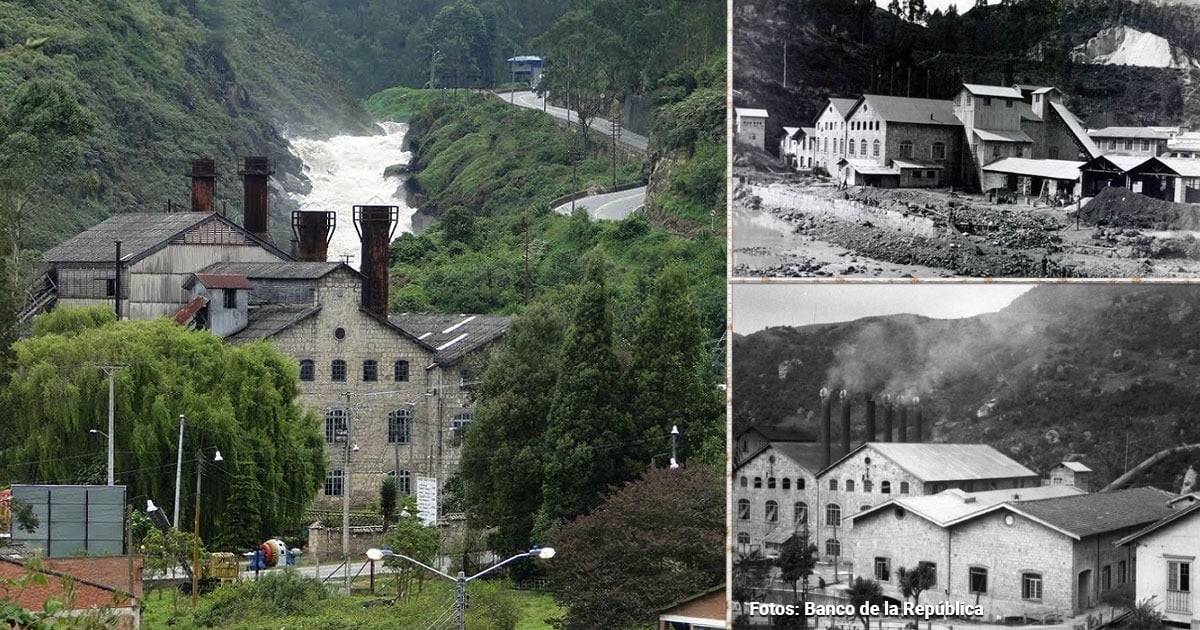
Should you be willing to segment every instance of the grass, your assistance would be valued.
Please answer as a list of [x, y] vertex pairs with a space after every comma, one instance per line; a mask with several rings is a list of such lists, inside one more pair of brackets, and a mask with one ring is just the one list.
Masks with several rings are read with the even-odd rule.
[[519, 591], [513, 590], [512, 596], [519, 609], [519, 615], [516, 630], [549, 630], [553, 628], [546, 620], [565, 615], [566, 609], [557, 603], [549, 594], [531, 591]]

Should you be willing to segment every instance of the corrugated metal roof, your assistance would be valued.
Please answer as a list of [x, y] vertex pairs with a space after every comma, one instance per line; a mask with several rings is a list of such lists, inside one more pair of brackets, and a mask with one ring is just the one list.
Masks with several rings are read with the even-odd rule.
[[1179, 158], [1161, 157], [1156, 159], [1158, 159], [1169, 167], [1178, 174], [1183, 177], [1193, 178], [1200, 177], [1200, 159], [1194, 158]]
[[877, 95], [864, 95], [855, 107], [855, 109], [865, 106], [887, 122], [893, 123], [962, 126], [961, 122], [954, 113], [953, 101]]
[[203, 269], [199, 273], [215, 275], [237, 274], [250, 279], [318, 279], [345, 265], [354, 275], [359, 273], [341, 262], [314, 262], [282, 261], [280, 262], [225, 262], [215, 263]]
[[1173, 513], [1153, 523], [1141, 530], [1114, 543], [1116, 545], [1124, 545], [1140, 539], [1147, 535], [1167, 527], [1173, 523], [1188, 518], [1197, 513], [1200, 513], [1200, 502], [1194, 502], [1186, 507], [1174, 510]]
[[1021, 99], [1022, 97], [1020, 90], [1011, 87], [964, 83], [963, 88], [974, 95], [980, 96]]
[[802, 468], [813, 474], [820, 470], [823, 453], [822, 444], [815, 442], [781, 442], [771, 444], [771, 447], [794, 462]]
[[1174, 495], [1156, 488], [1142, 487], [1086, 495], [1021, 502], [1007, 507], [1014, 511], [1044, 523], [1078, 538], [1139, 526], [1156, 521], [1173, 514], [1166, 502]]
[[1066, 461], [1059, 464], [1062, 466], [1073, 472], [1082, 473], [1092, 472], [1092, 469], [1081, 462], [1073, 461]]
[[928, 162], [912, 160], [904, 160], [896, 159], [892, 161], [894, 166], [901, 169], [942, 169], [944, 165], [934, 162]]
[[[254, 287], [254, 283], [250, 282], [243, 274], [223, 274], [197, 273], [192, 275], [195, 281], [210, 289], [243, 289], [252, 290]], [[190, 280], [185, 284], [185, 288], [189, 288], [194, 283]]]
[[1165, 140], [1169, 138], [1169, 134], [1147, 127], [1131, 127], [1112, 126], [1088, 131], [1088, 135], [1094, 138], [1135, 138], [1139, 139], [1143, 138]]
[[250, 309], [248, 313], [248, 323], [246, 327], [225, 339], [228, 343], [241, 344], [266, 339], [315, 314], [321, 310], [321, 306], [284, 304], [267, 304], [259, 307]]
[[760, 117], [765, 118], [769, 117], [768, 111], [764, 109], [748, 108], [735, 108], [736, 115], [739, 117]]
[[991, 130], [975, 128], [974, 132], [982, 141], [1025, 143], [1033, 143], [1032, 138], [1022, 131], [1018, 130]]
[[[1111, 165], [1123, 171], [1129, 171], [1153, 158], [1146, 156], [1108, 155], [1101, 156], [1087, 163], [1087, 165], [1091, 165], [1100, 160], [1108, 161]], [[1096, 164], [1096, 166], [1102, 166], [1102, 164]]]
[[1085, 163], [1076, 161], [1021, 158], [1010, 157], [999, 160], [983, 167], [985, 171], [1046, 178], [1070, 181], [1078, 180], [1080, 176], [1080, 169]]
[[[864, 448], [871, 448], [923, 482], [956, 481], [1008, 478], [1037, 478], [1037, 474], [988, 445], [977, 444], [906, 443], [871, 442], [853, 450], [852, 454]], [[825, 470], [836, 467], [843, 457]]]
[[847, 115], [854, 106], [858, 99], [850, 98], [828, 98], [829, 102], [834, 108], [836, 112], [840, 114], [844, 119]]
[[1049, 103], [1052, 109], [1064, 122], [1073, 136], [1084, 148], [1090, 158], [1094, 158], [1100, 156], [1102, 152], [1091, 138], [1087, 134], [1082, 125], [1068, 109], [1060, 103], [1051, 100]]
[[400, 314], [389, 316], [388, 322], [436, 350], [436, 362], [443, 365], [454, 363], [467, 354], [503, 336], [511, 322], [511, 317], [487, 315], [441, 315]]
[[217, 219], [218, 215], [199, 212], [181, 212], [177, 213], [126, 213], [113, 216], [46, 251], [44, 257], [47, 262], [93, 263], [114, 261], [115, 255], [115, 241], [122, 240], [122, 260], [132, 261], [164, 246], [175, 237], [207, 221]]
[[933, 523], [943, 527], [973, 514], [1003, 503], [1017, 501], [1081, 495], [1084, 491], [1073, 486], [1056, 485], [1017, 489], [1009, 489], [970, 493], [955, 488], [931, 495], [896, 496], [888, 502], [856, 514], [852, 518], [856, 520], [882, 510], [887, 506], [902, 507]]

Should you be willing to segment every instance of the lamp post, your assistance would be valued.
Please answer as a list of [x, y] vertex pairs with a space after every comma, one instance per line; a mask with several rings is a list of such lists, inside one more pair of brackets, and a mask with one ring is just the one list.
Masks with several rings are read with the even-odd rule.
[[[200, 570], [199, 561], [199, 537], [200, 515], [200, 498], [201, 480], [204, 460], [203, 459], [202, 450], [198, 449], [196, 457], [196, 489], [194, 519], [193, 555], [192, 576], [192, 605], [194, 614], [198, 603], [198, 578]], [[218, 449], [213, 459], [214, 463], [224, 461]]]
[[113, 448], [111, 418], [110, 416], [110, 423], [109, 432], [105, 432], [98, 429], [89, 429], [89, 434], [97, 435], [101, 435], [106, 438], [107, 446], [107, 486], [114, 486], [114, 453]]
[[491, 566], [469, 577], [462, 571], [458, 572], [456, 576], [452, 576], [437, 569], [412, 558], [384, 549], [371, 548], [367, 550], [366, 555], [372, 561], [379, 560], [385, 557], [397, 557], [430, 571], [439, 576], [455, 583], [455, 604], [458, 630], [465, 630], [466, 588], [468, 583], [488, 573], [517, 560], [525, 558], [550, 559], [555, 556], [555, 549], [548, 547], [543, 548], [535, 546], [530, 551], [518, 554]]

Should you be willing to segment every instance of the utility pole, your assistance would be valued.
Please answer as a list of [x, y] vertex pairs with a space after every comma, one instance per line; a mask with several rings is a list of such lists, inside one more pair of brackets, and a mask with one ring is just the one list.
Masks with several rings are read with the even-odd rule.
[[185, 415], [181, 413], [179, 416], [179, 426], [177, 456], [177, 465], [175, 485], [175, 494], [172, 524], [177, 531], [179, 527], [179, 514], [180, 492], [183, 446], [183, 438], [185, 419]]
[[610, 119], [612, 143], [611, 151], [612, 153], [612, 185], [615, 190], [617, 185], [616, 168], [616, 155], [617, 143], [621, 133], [621, 125], [620, 121], [621, 113], [620, 103], [618, 99], [614, 98], [610, 110]]
[[350, 398], [351, 394], [348, 390], [344, 395], [346, 399], [345, 419], [343, 485], [342, 493], [343, 499], [342, 532], [342, 552], [344, 568], [344, 586], [346, 595], [350, 595], [351, 585], [349, 550], [349, 515], [351, 482], [350, 463], [351, 441], [350, 437], [351, 417]]
[[103, 365], [99, 368], [105, 372], [108, 382], [108, 393], [107, 458], [107, 486], [114, 486], [114, 379], [115, 371], [121, 367], [120, 365]]

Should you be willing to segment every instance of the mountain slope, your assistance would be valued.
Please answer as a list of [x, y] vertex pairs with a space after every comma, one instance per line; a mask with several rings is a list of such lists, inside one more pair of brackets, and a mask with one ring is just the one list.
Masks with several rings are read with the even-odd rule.
[[[1125, 439], [1130, 466], [1152, 452], [1173, 444], [1200, 442], [1200, 429], [1190, 420], [1200, 401], [1193, 386], [1200, 373], [1200, 287], [1049, 285], [1035, 288], [998, 313], [958, 320], [934, 320], [908, 315], [869, 318], [847, 323], [791, 328], [773, 328], [733, 340], [734, 431], [756, 424], [814, 429], [820, 387], [845, 388], [853, 395], [919, 396], [936, 440], [991, 443], [1033, 468], [1043, 470], [1067, 455], [1080, 452], [1103, 480], [1112, 479], [1126, 467]], [[1154, 481], [1170, 483], [1181, 469], [1173, 463], [1159, 471]]]

